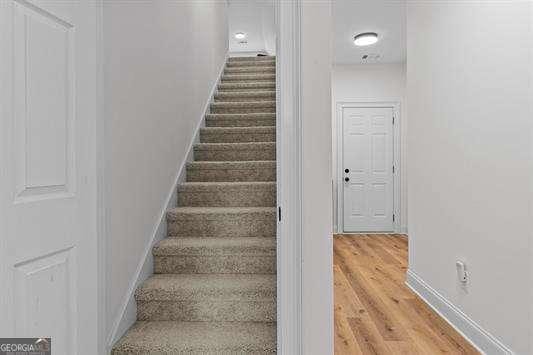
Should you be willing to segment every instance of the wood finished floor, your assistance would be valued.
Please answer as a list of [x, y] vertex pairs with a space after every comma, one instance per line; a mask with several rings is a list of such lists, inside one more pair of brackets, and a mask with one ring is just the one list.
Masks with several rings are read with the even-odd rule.
[[400, 235], [335, 235], [334, 240], [335, 334], [335, 355], [374, 354], [419, 354], [423, 355], [436, 354], [480, 354], [468, 342], [404, 285], [407, 268], [407, 237]]

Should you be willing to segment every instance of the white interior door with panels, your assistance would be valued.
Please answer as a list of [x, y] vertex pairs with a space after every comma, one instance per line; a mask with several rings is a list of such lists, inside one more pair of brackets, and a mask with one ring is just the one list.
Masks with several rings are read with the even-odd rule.
[[0, 335], [6, 337], [52, 337], [52, 354], [64, 355], [97, 353], [97, 301], [96, 182], [95, 125], [97, 114], [97, 37], [98, 1], [52, 1], [2, 0], [0, 4], [0, 67], [1, 111], [0, 121], [1, 141], [0, 162], [2, 166], [0, 189], [1, 194], [0, 247], [1, 308]]
[[339, 183], [342, 190], [343, 232], [365, 232], [394, 231], [394, 132], [393, 127], [394, 111], [393, 107], [357, 107], [345, 106], [341, 108], [342, 130], [342, 142], [340, 179]]

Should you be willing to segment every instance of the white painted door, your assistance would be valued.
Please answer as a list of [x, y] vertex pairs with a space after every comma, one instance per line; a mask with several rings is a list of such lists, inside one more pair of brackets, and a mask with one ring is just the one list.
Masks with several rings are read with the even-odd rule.
[[343, 127], [343, 160], [341, 182], [343, 188], [344, 232], [393, 231], [393, 108], [365, 107], [344, 107], [342, 111]]
[[1, 0], [0, 5], [0, 98], [1, 102], [0, 131], [0, 193], [0, 276], [1, 280], [0, 337], [51, 337], [53, 355], [97, 354], [97, 279], [95, 129], [97, 110], [97, 5], [97, 1], [35, 0]]

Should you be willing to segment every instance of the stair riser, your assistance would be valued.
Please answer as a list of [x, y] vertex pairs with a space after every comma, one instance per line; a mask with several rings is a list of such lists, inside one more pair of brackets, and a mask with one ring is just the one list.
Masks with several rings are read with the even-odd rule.
[[199, 192], [178, 192], [178, 206], [199, 207], [271, 207], [276, 205], [276, 192], [275, 187], [245, 188], [231, 188]]
[[219, 107], [221, 106], [211, 105], [211, 113], [227, 114], [238, 113], [275, 113], [276, 111], [275, 105], [268, 105], [261, 106], [257, 105], [243, 106], [225, 106]]
[[257, 74], [259, 75], [251, 74], [225, 74], [221, 79], [221, 83], [242, 83], [259, 82], [257, 81], [263, 82], [267, 82], [275, 84], [275, 74]]
[[193, 215], [179, 215], [173, 220], [168, 220], [168, 235], [171, 237], [209, 237], [213, 236], [224, 237], [248, 237], [252, 236], [259, 237], [273, 237], [276, 233], [276, 218], [275, 211], [271, 213], [256, 213], [224, 215], [207, 215], [203, 214]]
[[218, 92], [215, 96], [215, 102], [248, 102], [255, 101], [255, 102], [264, 100], [267, 101], [275, 101], [276, 97], [276, 92], [271, 92], [265, 93], [262, 91], [258, 91], [257, 93], [249, 92], [244, 94], [235, 92], [236, 93]]
[[174, 256], [155, 256], [154, 262], [155, 262], [154, 273], [180, 273], [203, 274], [217, 273], [222, 274], [276, 274], [276, 257], [273, 255], [269, 256], [255, 255], [216, 255], [208, 256], [200, 255], [196, 256], [182, 255]]
[[275, 131], [270, 133], [267, 132], [263, 133], [229, 133], [207, 132], [200, 132], [200, 141], [203, 143], [234, 143], [257, 142], [276, 142], [276, 136]]
[[276, 126], [276, 120], [271, 118], [206, 118], [206, 127], [242, 127], [265, 126]]
[[276, 320], [276, 301], [275, 296], [256, 301], [249, 301], [240, 299], [232, 300], [204, 299], [206, 300], [160, 301], [137, 301], [137, 314], [138, 320], [145, 321], [159, 321], [163, 320], [184, 321], [252, 321], [271, 322]]
[[263, 83], [251, 82], [233, 82], [221, 83], [217, 88], [218, 92], [228, 92], [245, 91], [249, 92], [264, 91], [275, 90], [275, 82], [271, 81]]
[[245, 67], [229, 67], [225, 68], [224, 73], [227, 74], [275, 74], [275, 66], [247, 66]]
[[273, 60], [265, 60], [263, 61], [259, 61], [255, 62], [251, 61], [238, 61], [228, 62], [226, 66], [227, 68], [242, 67], [253, 67], [262, 66], [260, 67], [267, 66], [274, 66], [275, 68], [276, 62]]
[[195, 160], [202, 161], [248, 161], [271, 160], [276, 160], [276, 155], [275, 148], [267, 148], [260, 150], [244, 150], [240, 149], [230, 150], [213, 150], [209, 149], [201, 150], [194, 150], [194, 156]]
[[192, 182], [220, 182], [224, 181], [233, 182], [262, 181], [276, 181], [276, 168], [262, 169], [261, 168], [255, 169], [201, 169], [187, 168], [187, 181]]

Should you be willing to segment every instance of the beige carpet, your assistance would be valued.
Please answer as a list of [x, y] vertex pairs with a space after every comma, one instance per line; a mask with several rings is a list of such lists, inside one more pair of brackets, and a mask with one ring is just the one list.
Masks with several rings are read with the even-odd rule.
[[200, 130], [200, 143], [194, 146], [194, 161], [187, 165], [187, 181], [178, 187], [178, 206], [167, 213], [168, 236], [153, 248], [155, 274], [143, 283], [136, 292], [137, 321], [113, 348], [113, 354], [264, 354], [276, 352], [276, 235], [275, 66], [275, 57], [253, 57], [249, 58], [230, 58], [206, 120], [206, 127]]

